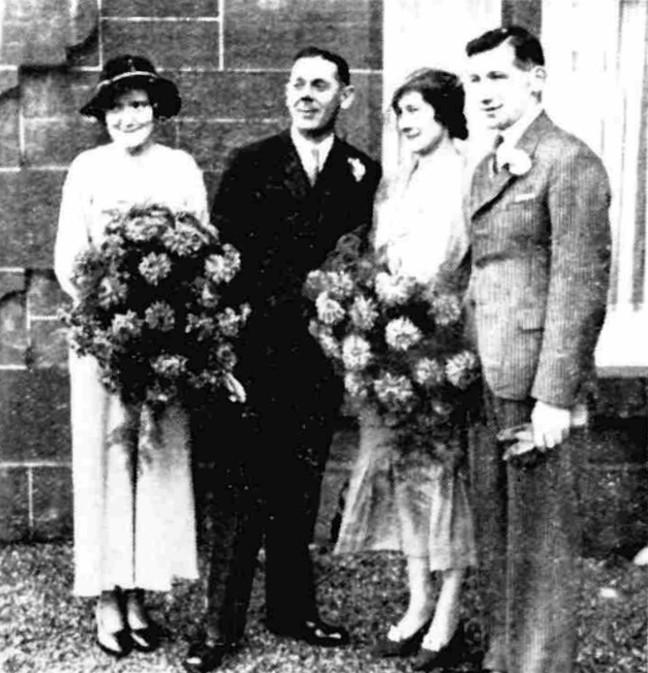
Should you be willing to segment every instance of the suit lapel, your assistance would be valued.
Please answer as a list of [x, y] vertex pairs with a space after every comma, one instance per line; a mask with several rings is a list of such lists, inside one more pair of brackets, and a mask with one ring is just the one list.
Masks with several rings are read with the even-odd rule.
[[[471, 197], [471, 214], [473, 218], [481, 212], [501, 196], [505, 190], [521, 177], [511, 174], [505, 167], [496, 174], [492, 169], [493, 153], [489, 153], [477, 166], [473, 180], [473, 187]], [[530, 125], [516, 145], [517, 149], [524, 151], [532, 160], [537, 146], [543, 134], [553, 125], [544, 111]]]
[[337, 187], [348, 179], [349, 173], [349, 168], [347, 160], [347, 154], [344, 144], [339, 138], [335, 137], [330, 151], [320, 173], [316, 184], [316, 188], [321, 190], [328, 191]]
[[507, 187], [510, 184], [515, 180], [514, 176], [504, 169], [495, 174], [492, 167], [493, 159], [493, 153], [489, 153], [478, 165], [473, 180], [473, 188], [471, 202], [471, 209], [472, 217], [474, 217], [485, 208], [497, 199]]
[[311, 186], [296, 149], [290, 137], [290, 132], [287, 130], [280, 134], [282, 145], [282, 155], [281, 159], [278, 163], [281, 167], [282, 171], [281, 180], [292, 195], [299, 199], [305, 198], [312, 190]]
[[314, 188], [314, 194], [319, 205], [318, 216], [318, 230], [327, 230], [327, 236], [333, 234], [336, 238], [347, 230], [349, 225], [348, 217], [343, 216], [359, 196], [357, 189], [358, 182], [354, 179], [349, 162], [350, 155], [346, 144], [336, 137], [333, 145]]

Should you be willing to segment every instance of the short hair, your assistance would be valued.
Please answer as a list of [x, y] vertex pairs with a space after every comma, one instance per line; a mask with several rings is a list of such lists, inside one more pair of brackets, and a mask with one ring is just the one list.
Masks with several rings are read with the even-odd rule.
[[299, 51], [293, 58], [293, 63], [303, 58], [321, 58], [332, 63], [336, 66], [338, 78], [342, 84], [346, 86], [350, 84], [350, 69], [347, 61], [340, 55], [330, 51], [314, 46], [307, 46]]
[[544, 53], [539, 39], [527, 30], [519, 25], [511, 25], [488, 31], [466, 44], [466, 53], [469, 57], [484, 52], [494, 49], [506, 41], [511, 45], [514, 51], [516, 64], [522, 69], [529, 69], [534, 66], [545, 66]]
[[409, 92], [419, 92], [424, 101], [434, 108], [436, 121], [447, 129], [449, 136], [453, 138], [465, 139], [468, 135], [467, 123], [464, 111], [465, 96], [464, 89], [459, 79], [455, 74], [439, 69], [423, 68], [412, 73], [395, 91], [391, 100], [391, 107], [398, 115], [398, 102]]

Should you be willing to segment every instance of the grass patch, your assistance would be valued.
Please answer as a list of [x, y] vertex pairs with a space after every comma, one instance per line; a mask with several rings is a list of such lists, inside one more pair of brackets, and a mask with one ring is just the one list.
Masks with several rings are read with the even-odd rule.
[[[151, 593], [149, 602], [153, 615], [171, 632], [160, 649], [152, 654], [135, 653], [118, 662], [107, 657], [93, 643], [92, 601], [72, 597], [72, 551], [70, 543], [7, 545], [0, 548], [0, 670], [4, 673], [93, 673], [99, 671], [127, 673], [166, 673], [180, 670], [187, 643], [201, 629], [204, 601], [203, 583], [178, 582], [171, 594]], [[368, 648], [402, 612], [407, 600], [403, 560], [396, 554], [367, 554], [351, 557], [338, 557], [315, 552], [320, 611], [328, 620], [345, 624], [352, 632], [353, 642], [347, 649], [320, 649], [269, 634], [262, 625], [263, 611], [262, 562], [257, 575], [248, 622], [247, 639], [243, 650], [225, 661], [221, 669], [226, 673], [373, 673], [410, 670], [407, 661], [375, 660], [368, 655]], [[578, 673], [644, 673], [647, 669], [648, 571], [619, 558], [608, 561], [584, 560], [585, 579], [580, 607], [581, 639], [578, 660]], [[476, 598], [469, 578], [463, 600], [463, 610], [478, 650]], [[458, 671], [474, 671], [469, 664]]]

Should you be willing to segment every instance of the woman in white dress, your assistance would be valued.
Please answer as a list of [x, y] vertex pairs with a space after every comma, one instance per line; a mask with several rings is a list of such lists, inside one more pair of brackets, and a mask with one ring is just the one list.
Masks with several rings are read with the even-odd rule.
[[[413, 669], [426, 670], [455, 664], [460, 655], [459, 596], [466, 567], [476, 564], [472, 522], [463, 475], [457, 465], [436, 461], [429, 454], [411, 451], [404, 454], [394, 446], [394, 435], [376, 416], [366, 412], [360, 418], [360, 447], [350, 482], [336, 552], [345, 553], [369, 550], [398, 550], [406, 554], [409, 586], [409, 604], [404, 615], [372, 649], [377, 656], [406, 656], [420, 650]], [[383, 251], [391, 270], [436, 287], [441, 283], [460, 287], [461, 269], [468, 247], [462, 215], [462, 187], [465, 172], [464, 161], [454, 139], [467, 137], [463, 90], [456, 76], [445, 71], [425, 69], [412, 74], [396, 91], [391, 101], [402, 150], [408, 157], [395, 177], [385, 179], [376, 202], [373, 246]], [[441, 589], [435, 606], [431, 573], [441, 573]]]
[[[154, 419], [141, 405], [124, 405], [119, 396], [108, 392], [102, 385], [96, 359], [70, 352], [72, 451], [74, 499], [74, 525], [75, 595], [97, 597], [96, 612], [97, 644], [114, 657], [124, 656], [133, 648], [151, 652], [159, 642], [159, 629], [149, 617], [143, 603], [143, 590], [169, 591], [173, 577], [198, 578], [194, 508], [187, 414], [178, 404]], [[105, 127], [111, 142], [81, 153], [72, 162], [64, 184], [55, 252], [55, 271], [62, 288], [74, 301], [79, 294], [71, 277], [76, 256], [102, 241], [105, 227], [117, 211], [127, 211], [134, 205], [164, 205], [173, 210], [191, 211], [206, 225], [207, 205], [202, 174], [190, 154], [158, 144], [152, 135], [158, 119], [173, 117], [180, 109], [181, 99], [174, 83], [159, 76], [151, 63], [143, 57], [123, 55], [106, 62], [93, 98], [81, 109], [81, 114], [94, 117]]]

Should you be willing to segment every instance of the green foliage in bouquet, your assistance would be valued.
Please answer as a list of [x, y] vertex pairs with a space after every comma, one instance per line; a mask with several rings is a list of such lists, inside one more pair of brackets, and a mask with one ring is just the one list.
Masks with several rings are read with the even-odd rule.
[[157, 409], [193, 393], [209, 395], [225, 390], [233, 400], [244, 401], [245, 392], [232, 373], [236, 363], [234, 342], [250, 311], [247, 305], [227, 306], [222, 299], [222, 291], [240, 269], [240, 257], [234, 247], [220, 242], [214, 229], [201, 224], [192, 213], [174, 212], [165, 207], [148, 206], [114, 213], [101, 244], [86, 251], [77, 258], [72, 279], [79, 292], [78, 302], [64, 312], [63, 318], [70, 331], [71, 344], [78, 354], [94, 356], [98, 360], [104, 386], [128, 403], [144, 402]]
[[380, 255], [370, 252], [360, 253], [360, 240], [353, 235], [342, 238], [335, 252], [323, 267], [310, 273], [305, 283], [305, 294], [314, 302], [314, 314], [310, 322], [310, 331], [343, 379], [348, 398], [357, 412], [369, 406], [396, 432], [402, 450], [423, 449], [441, 460], [456, 456], [458, 434], [465, 425], [466, 415], [477, 405], [480, 374], [477, 357], [464, 338], [463, 309], [460, 294], [448, 289], [433, 290], [411, 278], [392, 274]]

